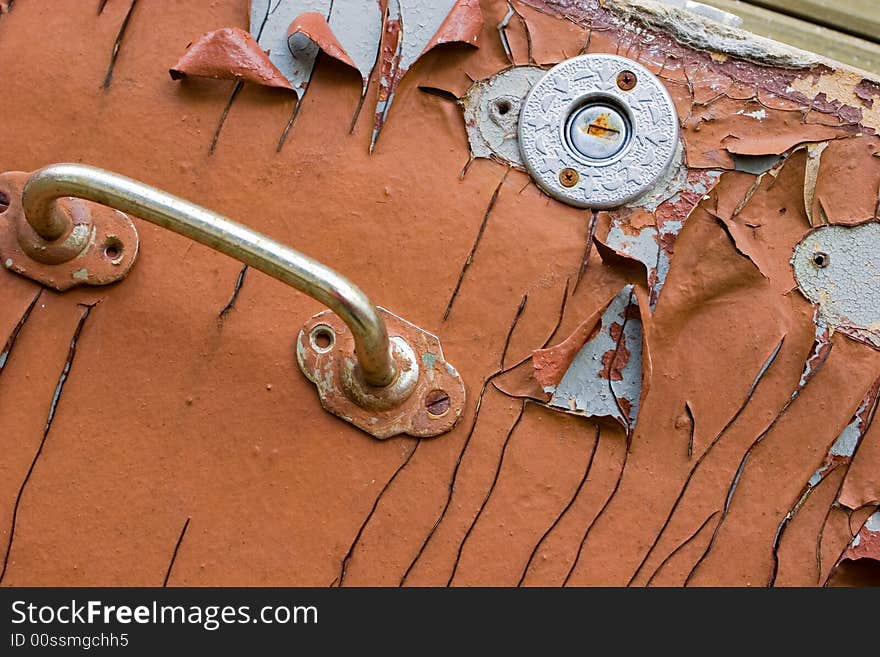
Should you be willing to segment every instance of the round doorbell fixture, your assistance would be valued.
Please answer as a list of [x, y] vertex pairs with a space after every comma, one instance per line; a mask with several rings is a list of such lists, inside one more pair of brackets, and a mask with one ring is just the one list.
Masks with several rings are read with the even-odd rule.
[[675, 159], [679, 138], [678, 118], [671, 96], [657, 77], [637, 62], [616, 55], [590, 54], [569, 59], [549, 70], [532, 88], [522, 105], [518, 137], [524, 163], [535, 182], [550, 196], [565, 203], [582, 208], [607, 209], [622, 206], [651, 190], [662, 178]]

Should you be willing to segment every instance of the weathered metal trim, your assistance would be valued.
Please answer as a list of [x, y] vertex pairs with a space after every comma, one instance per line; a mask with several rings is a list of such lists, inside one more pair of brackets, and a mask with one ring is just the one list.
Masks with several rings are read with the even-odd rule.
[[[642, 65], [624, 57], [602, 54], [586, 54], [564, 61], [548, 71], [533, 87], [523, 103], [518, 128], [519, 144], [525, 164], [536, 184], [551, 197], [577, 207], [603, 209], [619, 207], [651, 191], [673, 164], [679, 145], [679, 125], [673, 100], [661, 82]], [[592, 104], [605, 109], [604, 118], [617, 111], [622, 126], [612, 132], [627, 136], [626, 140], [610, 158], [579, 151], [566, 137], [573, 115]], [[588, 143], [599, 144], [610, 141], [604, 135], [586, 137]], [[574, 133], [586, 132], [585, 126]], [[598, 124], [599, 129], [610, 131]]]

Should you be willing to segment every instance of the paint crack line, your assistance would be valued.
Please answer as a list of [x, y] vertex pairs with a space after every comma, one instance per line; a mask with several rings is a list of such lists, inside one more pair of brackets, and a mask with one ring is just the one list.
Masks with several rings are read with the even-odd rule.
[[583, 535], [575, 558], [561, 586], [567, 587], [581, 559], [583, 551], [589, 536], [592, 530], [609, 506], [620, 486], [627, 464], [630, 451], [628, 444], [624, 454], [622, 465], [613, 489], [603, 504], [599, 511], [588, 525]]
[[486, 229], [489, 218], [496, 204], [500, 194], [501, 189], [510, 171], [509, 167], [495, 189], [492, 195], [485, 211], [475, 240], [466, 258], [459, 275], [458, 279], [444, 313], [443, 318], [444, 322], [448, 319], [455, 301], [460, 291], [463, 281], [468, 270], [473, 263], [476, 252], [480, 244]]
[[375, 500], [369, 512], [359, 528], [342, 561], [340, 572], [334, 583], [338, 583], [339, 588], [343, 586], [348, 567], [363, 533], [374, 515], [380, 503], [384, 496], [398, 476], [411, 461], [421, 443], [421, 439], [417, 439], [415, 445], [404, 460], [397, 468], [380, 491]]
[[809, 383], [822, 368], [829, 356], [833, 343], [829, 342], [824, 344], [817, 341], [815, 348], [815, 359], [808, 360], [808, 368], [803, 375], [798, 385], [781, 409], [766, 428], [758, 435], [746, 451], [741, 460], [727, 493], [721, 515], [714, 529], [708, 545], [703, 553], [693, 567], [684, 583], [685, 588], [689, 585], [713, 548], [722, 527], [729, 514], [734, 496], [751, 456], [778, 424], [792, 406]]
[[542, 535], [532, 551], [517, 583], [517, 587], [521, 587], [525, 580], [535, 558], [541, 546], [544, 542], [555, 529], [574, 504], [588, 480], [592, 467], [598, 446], [600, 434], [600, 430], [597, 423], [595, 439], [587, 460], [585, 471], [583, 476], [570, 499], [566, 505], [557, 516], [553, 522]]
[[232, 295], [227, 303], [223, 308], [218, 315], [218, 324], [222, 327], [223, 322], [228, 314], [233, 310], [238, 297], [246, 278], [247, 273], [249, 268], [248, 265], [244, 265], [238, 274]]
[[[674, 515], [684, 498], [696, 473], [702, 464], [727, 432], [737, 421], [748, 406], [762, 380], [777, 358], [785, 342], [785, 336], [782, 336], [776, 347], [762, 366], [752, 383], [743, 401], [735, 413], [713, 439], [705, 450], [693, 465], [686, 479], [684, 484], [665, 519], [654, 541], [626, 586], [631, 586], [642, 571], [662, 538]], [[656, 570], [651, 577], [656, 576]]]
[[493, 481], [480, 506], [477, 513], [470, 524], [462, 540], [459, 544], [456, 557], [451, 574], [447, 582], [447, 587], [451, 587], [456, 576], [462, 555], [465, 547], [475, 527], [483, 513], [497, 485], [511, 439], [522, 419], [524, 415], [525, 409], [529, 401], [525, 400], [521, 405], [520, 410], [516, 419], [508, 431], [503, 443], [500, 458], [494, 474]]
[[173, 551], [163, 582], [162, 586], [167, 588], [170, 578], [177, 556], [190, 522], [191, 518], [187, 517], [184, 524]]
[[646, 588], [650, 587], [655, 579], [672, 559], [683, 550], [699, 536], [713, 518], [714, 518], [721, 512], [717, 510], [710, 514], [696, 530], [684, 541], [677, 547], [664, 559], [645, 584]]
[[0, 352], [0, 373], [2, 373], [9, 361], [14, 349], [18, 337], [25, 324], [28, 320], [37, 302], [40, 298], [42, 293], [42, 288], [36, 294], [31, 302], [26, 309], [21, 318], [10, 334], [4, 347], [2, 352]]
[[[449, 483], [447, 498], [441, 511], [422, 543], [419, 549], [402, 576], [398, 586], [402, 587], [420, 559], [440, 525], [445, 518], [451, 504], [461, 465], [476, 429], [485, 392], [494, 379], [505, 372], [502, 361], [522, 314], [520, 309], [523, 305], [521, 301], [510, 327], [499, 361], [499, 369], [488, 376], [484, 381], [476, 401], [473, 420], [467, 435], [457, 457]], [[566, 300], [564, 296], [562, 306], [564, 311]]]
[[13, 512], [8, 541], [2, 567], [0, 571], [0, 583], [2, 583], [8, 568], [10, 555], [12, 550], [20, 505], [23, 497], [24, 492], [43, 450], [52, 425], [60, 398], [69, 375], [76, 355], [77, 345], [87, 320], [92, 310], [93, 306], [86, 305], [78, 322], [71, 340], [68, 355], [58, 381], [49, 411], [41, 440], [19, 489], [13, 508]]
[[[108, 89], [111, 84], [114, 72], [118, 59], [122, 43], [138, 0], [132, 0], [123, 20], [111, 51], [110, 60], [102, 85], [103, 89]], [[99, 14], [104, 10], [104, 4], [99, 5]]]

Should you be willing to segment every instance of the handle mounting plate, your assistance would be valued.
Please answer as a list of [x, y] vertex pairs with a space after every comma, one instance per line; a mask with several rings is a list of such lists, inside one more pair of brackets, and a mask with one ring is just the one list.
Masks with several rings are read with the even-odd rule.
[[385, 408], [381, 402], [382, 389], [372, 391], [377, 398], [371, 409], [355, 401], [359, 391], [352, 391], [346, 375], [355, 359], [354, 344], [350, 330], [333, 312], [326, 311], [313, 316], [304, 326], [297, 339], [296, 353], [299, 366], [307, 378], [315, 384], [323, 408], [379, 439], [386, 439], [402, 434], [423, 438], [436, 436], [450, 431], [460, 418], [465, 402], [465, 387], [459, 374], [445, 359], [437, 337], [378, 306], [393, 343], [401, 341], [414, 358], [414, 363], [404, 364], [399, 377], [417, 376], [404, 401], [396, 400]]
[[120, 211], [81, 199], [67, 198], [58, 200], [58, 207], [73, 218], [69, 234], [52, 243], [44, 242], [28, 224], [22, 206], [22, 192], [29, 174], [21, 172], [0, 173], [0, 192], [8, 201], [8, 208], [0, 213], [0, 262], [7, 269], [31, 279], [57, 291], [64, 291], [80, 285], [106, 285], [122, 279], [127, 275], [136, 260], [139, 246], [138, 234], [131, 219]]

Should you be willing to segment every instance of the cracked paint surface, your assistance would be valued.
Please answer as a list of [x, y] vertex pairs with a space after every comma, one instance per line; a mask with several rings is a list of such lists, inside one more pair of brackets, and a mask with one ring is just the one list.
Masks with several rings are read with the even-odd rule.
[[[198, 39], [171, 70], [174, 80], [186, 74], [250, 81], [265, 85], [292, 89], [302, 101], [314, 72], [319, 51], [357, 70], [362, 78], [361, 95], [350, 127], [353, 132], [372, 78], [377, 74], [378, 91], [370, 153], [374, 148], [388, 115], [397, 89], [406, 73], [422, 55], [442, 44], [457, 42], [475, 46], [482, 26], [482, 15], [478, 0], [446, 0], [432, 3], [421, 0], [348, 0], [344, 2], [329, 0], [251, 0], [249, 32], [265, 52], [259, 52], [233, 28], [207, 33]], [[283, 145], [300, 108], [298, 103], [282, 135], [278, 149]], [[279, 75], [288, 81], [287, 85], [279, 83]]]
[[[468, 387], [470, 404], [455, 430], [429, 445], [404, 438], [377, 443], [324, 411], [291, 357], [297, 325], [317, 311], [313, 302], [217, 253], [162, 230], [145, 230], [139, 267], [116, 287], [51, 294], [11, 272], [0, 270], [0, 539], [7, 556], [3, 585], [610, 585], [766, 585], [778, 559], [776, 586], [871, 583], [873, 515], [880, 500], [880, 428], [867, 410], [880, 373], [880, 352], [839, 329], [817, 328], [814, 304], [800, 293], [790, 261], [797, 245], [814, 232], [846, 226], [850, 234], [877, 218], [880, 189], [880, 117], [872, 79], [807, 54], [734, 50], [734, 31], [702, 51], [718, 31], [668, 13], [626, 13], [610, 0], [484, 1], [480, 48], [446, 48], [398, 80], [392, 121], [371, 157], [372, 121], [350, 124], [361, 90], [351, 69], [328, 62], [313, 69], [306, 106], [284, 151], [276, 152], [278, 134], [294, 110], [293, 94], [246, 83], [231, 108], [216, 153], [204, 155], [233, 82], [170, 82], [164, 69], [196, 35], [249, 22], [244, 2], [139, 4], [128, 24], [109, 89], [100, 88], [129, 3], [109, 3], [99, 18], [90, 3], [17, 3], [0, 21], [0, 60], [8, 87], [0, 132], [9, 169], [32, 170], [48, 162], [79, 159], [134, 176], [259, 229], [345, 272], [372, 297], [436, 331]], [[652, 201], [597, 215], [592, 245], [590, 213], [551, 202], [517, 169], [480, 158], [460, 177], [470, 147], [457, 105], [419, 92], [419, 86], [448, 91], [454, 98], [510, 66], [550, 65], [584, 50], [638, 59], [660, 77], [675, 99], [683, 136], [682, 168]], [[606, 342], [592, 363], [609, 389], [638, 398], [637, 423], [622, 426], [607, 395], [609, 417], [586, 417], [545, 406], [577, 356], [600, 339]], [[625, 363], [611, 329], [592, 335], [614, 300], [629, 287], [639, 309], [616, 334], [629, 352]], [[828, 473], [806, 498], [774, 547], [777, 531], [817, 472]], [[70, 345], [86, 307], [93, 305], [70, 361]], [[694, 49], [681, 35], [694, 26], [703, 45]], [[641, 346], [640, 378], [633, 368], [633, 347]], [[365, 103], [373, 108], [380, 90], [372, 83]], [[507, 52], [497, 27], [514, 7], [505, 27]], [[639, 380], [639, 395], [620, 391]]]

